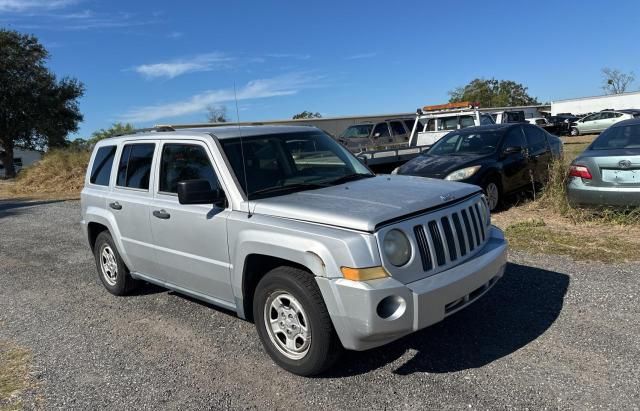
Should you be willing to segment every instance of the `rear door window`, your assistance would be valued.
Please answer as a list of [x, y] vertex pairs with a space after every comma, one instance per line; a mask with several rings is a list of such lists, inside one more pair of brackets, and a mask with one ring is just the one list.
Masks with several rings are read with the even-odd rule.
[[390, 124], [392, 130], [394, 135], [399, 136], [407, 134], [401, 122], [399, 121], [391, 121]]
[[516, 147], [525, 148], [527, 147], [527, 143], [520, 127], [513, 127], [506, 135], [502, 144], [502, 148], [504, 149], [508, 147]]
[[117, 186], [129, 188], [148, 190], [152, 163], [155, 147], [154, 143], [141, 143], [136, 144], [126, 144], [123, 149], [118, 168]]
[[95, 154], [90, 177], [90, 183], [98, 185], [107, 186], [109, 185], [112, 166], [116, 150], [116, 146], [105, 146], [99, 148]]
[[373, 133], [374, 138], [384, 137], [388, 137], [390, 136], [389, 129], [387, 125], [387, 123], [380, 123], [378, 124], [377, 124], [373, 132]]
[[531, 127], [525, 127], [525, 134], [529, 149], [533, 153], [537, 153], [545, 151], [547, 148], [547, 144], [544, 131], [537, 127], [529, 126]]

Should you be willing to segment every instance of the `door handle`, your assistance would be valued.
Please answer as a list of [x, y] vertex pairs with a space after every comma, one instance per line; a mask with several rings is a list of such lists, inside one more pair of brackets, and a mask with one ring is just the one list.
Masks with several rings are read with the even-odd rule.
[[154, 210], [153, 213], [154, 216], [161, 219], [168, 219], [170, 218], [170, 214], [168, 213], [163, 209], [159, 210]]
[[122, 209], [122, 205], [117, 202], [118, 201], [110, 203], [109, 202], [109, 207], [115, 210], [120, 210]]

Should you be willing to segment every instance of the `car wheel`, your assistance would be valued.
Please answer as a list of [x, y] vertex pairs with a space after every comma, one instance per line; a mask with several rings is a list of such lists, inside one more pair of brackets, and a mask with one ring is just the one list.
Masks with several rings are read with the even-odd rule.
[[118, 252], [114, 242], [109, 232], [103, 231], [97, 237], [94, 247], [94, 255], [100, 280], [108, 291], [112, 294], [120, 296], [125, 295], [134, 289], [139, 283], [131, 277], [128, 269], [124, 263]]
[[333, 365], [343, 350], [335, 331], [318, 287], [312, 274], [293, 267], [278, 267], [269, 272], [262, 278], [257, 286], [253, 302], [253, 313], [257, 332], [266, 351], [277, 364], [288, 371], [298, 375], [307, 376], [319, 374]]
[[570, 135], [573, 136], [579, 136], [580, 134], [579, 130], [577, 128], [573, 127], [570, 130]]
[[496, 179], [491, 179], [484, 184], [483, 188], [487, 201], [490, 211], [492, 212], [498, 209], [501, 203], [502, 199], [502, 195], [501, 190], [499, 184]]

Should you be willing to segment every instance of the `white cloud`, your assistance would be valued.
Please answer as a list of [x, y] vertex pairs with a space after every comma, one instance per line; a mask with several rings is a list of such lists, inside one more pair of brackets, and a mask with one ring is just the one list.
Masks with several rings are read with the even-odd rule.
[[376, 56], [377, 56], [378, 53], [376, 52], [369, 52], [365, 53], [362, 53], [349, 56], [344, 59], [350, 60], [372, 58]]
[[[210, 105], [218, 105], [222, 103], [235, 101], [233, 88], [227, 89], [209, 90], [193, 96], [189, 99], [165, 104], [136, 108], [131, 110], [119, 117], [121, 121], [137, 123], [142, 123], [181, 116], [205, 111], [206, 107]], [[237, 90], [237, 101], [291, 95], [296, 94], [302, 89], [320, 86], [318, 82], [323, 78], [319, 76], [310, 76], [298, 73], [294, 73], [267, 79], [259, 79], [251, 81]]]
[[307, 60], [311, 58], [311, 55], [307, 54], [301, 54], [281, 53], [269, 53], [264, 55], [267, 57], [274, 58], [292, 59]]
[[12, 12], [17, 13], [59, 9], [77, 3], [79, 0], [0, 0], [0, 12]]
[[133, 68], [134, 71], [148, 78], [173, 78], [191, 72], [197, 72], [208, 71], [228, 67], [233, 58], [220, 53], [209, 53], [196, 56], [190, 59], [183, 59], [166, 62], [140, 65]]
[[180, 38], [182, 37], [184, 33], [176, 31], [173, 31], [167, 35], [167, 38], [176, 39]]

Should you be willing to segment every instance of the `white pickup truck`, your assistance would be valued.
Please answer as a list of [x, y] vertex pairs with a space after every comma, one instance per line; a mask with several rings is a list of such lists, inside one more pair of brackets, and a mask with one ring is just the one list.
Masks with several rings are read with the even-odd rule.
[[360, 160], [377, 172], [387, 172], [399, 165], [417, 156], [449, 132], [468, 127], [495, 123], [489, 114], [481, 113], [476, 103], [462, 102], [460, 103], [450, 103], [425, 107], [417, 109], [416, 116], [410, 135], [408, 144], [398, 145], [378, 145], [355, 153]]

